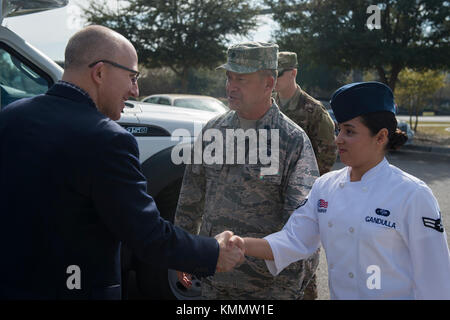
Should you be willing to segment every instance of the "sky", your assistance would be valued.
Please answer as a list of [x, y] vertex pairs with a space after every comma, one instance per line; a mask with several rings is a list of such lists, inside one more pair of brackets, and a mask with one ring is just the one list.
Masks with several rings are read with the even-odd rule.
[[[64, 49], [70, 37], [77, 31], [82, 28], [85, 22], [82, 18], [80, 6], [87, 7], [90, 1], [88, 0], [70, 0], [66, 7], [28, 15], [8, 18], [4, 19], [3, 24], [35, 47], [54, 60], [63, 61], [64, 57]], [[249, 40], [258, 41], [270, 41], [272, 30], [277, 26], [268, 15], [259, 17], [260, 27], [246, 38], [236, 37], [236, 42]], [[117, 0], [108, 0], [112, 9], [117, 7]]]

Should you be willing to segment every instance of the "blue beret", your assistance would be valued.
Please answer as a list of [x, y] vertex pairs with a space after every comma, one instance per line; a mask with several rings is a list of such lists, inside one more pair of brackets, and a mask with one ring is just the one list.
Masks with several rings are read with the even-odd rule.
[[390, 88], [385, 84], [378, 82], [359, 82], [357, 83], [353, 83], [343, 86], [337, 90], [335, 92], [332, 96], [330, 103], [335, 116], [338, 123], [342, 123], [364, 114], [381, 111], [389, 111], [396, 114], [393, 94]]

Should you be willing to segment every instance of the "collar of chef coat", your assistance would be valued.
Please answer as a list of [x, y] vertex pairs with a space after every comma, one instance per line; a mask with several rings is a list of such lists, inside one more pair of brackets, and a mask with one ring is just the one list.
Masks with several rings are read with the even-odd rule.
[[351, 167], [347, 167], [347, 171], [341, 182], [349, 182], [353, 183], [358, 182], [363, 183], [367, 183], [373, 180], [378, 177], [389, 168], [389, 163], [385, 157], [384, 156], [383, 160], [374, 167], [367, 171], [362, 177], [360, 181], [353, 181], [355, 182], [350, 181], [350, 179]]

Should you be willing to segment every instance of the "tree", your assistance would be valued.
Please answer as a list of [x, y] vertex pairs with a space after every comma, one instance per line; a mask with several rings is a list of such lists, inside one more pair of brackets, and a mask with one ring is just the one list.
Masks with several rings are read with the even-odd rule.
[[91, 2], [90, 6], [84, 9], [85, 16], [90, 23], [106, 26], [120, 33], [129, 39], [136, 48], [140, 61], [145, 67], [152, 68], [165, 66], [171, 68], [182, 80], [182, 89], [186, 92], [189, 69], [203, 67], [214, 68], [226, 59], [225, 54], [228, 44], [227, 36], [236, 34], [244, 36], [256, 26], [256, 16], [259, 10], [240, 0], [224, 0], [220, 1], [210, 0], [130, 0], [119, 2], [124, 5], [118, 10], [108, 9], [105, 1], [99, 2]]
[[[419, 72], [409, 69], [402, 70], [399, 75], [399, 82], [396, 94], [396, 100], [398, 104], [408, 109], [410, 118], [410, 124], [414, 131], [417, 131], [418, 117], [421, 111], [425, 108], [427, 103], [433, 95], [441, 88], [445, 86], [445, 74], [441, 72], [429, 70], [424, 72]], [[413, 114], [415, 117], [415, 122], [413, 127], [412, 120]]]
[[279, 45], [297, 52], [302, 57], [318, 64], [341, 67], [348, 70], [357, 69], [362, 71], [373, 69], [377, 71], [380, 80], [395, 90], [398, 75], [404, 68], [425, 69], [449, 68], [450, 64], [450, 21], [448, 17], [450, 2], [443, 0], [378, 0], [381, 29], [368, 28], [371, 16], [367, 9], [373, 4], [373, 0], [264, 0], [272, 9], [275, 19], [280, 25], [280, 29], [275, 35]]
[[180, 86], [180, 82], [175, 73], [171, 69], [167, 67], [147, 69], [142, 67], [140, 69], [141, 75], [139, 79], [139, 88], [140, 98], [143, 98], [149, 95], [159, 93], [174, 93]]
[[[296, 82], [310, 94], [317, 99], [324, 100], [329, 100], [333, 92], [339, 87], [345, 84], [345, 79], [349, 76], [345, 71], [338, 68], [329, 67], [323, 64], [321, 65], [316, 65], [306, 62], [308, 61], [303, 62], [300, 58]], [[280, 46], [280, 51], [284, 50], [284, 48]], [[289, 51], [288, 47], [286, 50]]]
[[[163, 68], [158, 68], [148, 69], [142, 68], [141, 76], [139, 79], [139, 89], [141, 96], [141, 98], [152, 94], [171, 93], [180, 93], [180, 80], [170, 68], [165, 67]], [[205, 68], [198, 68], [196, 69], [190, 69], [188, 75], [188, 83], [187, 92], [194, 94], [207, 95], [217, 97], [223, 97], [226, 95], [225, 88], [225, 79], [222, 72]]]

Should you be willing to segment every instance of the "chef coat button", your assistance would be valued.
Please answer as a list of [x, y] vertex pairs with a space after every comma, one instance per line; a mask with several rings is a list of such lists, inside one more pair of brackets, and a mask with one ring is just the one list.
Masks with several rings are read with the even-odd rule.
[[341, 182], [342, 183], [339, 183], [340, 188], [343, 188], [345, 184]]
[[355, 275], [351, 272], [347, 275], [351, 278], [355, 277], [353, 276]]
[[367, 188], [365, 187], [363, 187], [362, 190], [363, 192], [367, 192]]
[[354, 228], [352, 227], [349, 228], [350, 233], [353, 233], [354, 232]]
[[331, 228], [333, 226], [332, 222], [328, 222], [328, 226]]

